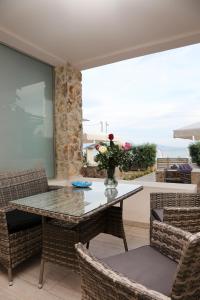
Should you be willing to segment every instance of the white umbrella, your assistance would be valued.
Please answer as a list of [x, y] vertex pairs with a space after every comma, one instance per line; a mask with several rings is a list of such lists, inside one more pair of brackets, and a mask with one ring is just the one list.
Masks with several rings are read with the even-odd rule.
[[174, 138], [178, 138], [194, 140], [200, 140], [200, 122], [196, 123], [180, 128], [173, 131], [173, 136]]
[[[94, 134], [84, 133], [83, 136], [83, 143], [92, 143], [107, 142], [109, 141], [108, 136], [108, 134]], [[119, 137], [115, 137], [114, 140], [115, 142], [119, 142], [122, 143], [122, 141]]]

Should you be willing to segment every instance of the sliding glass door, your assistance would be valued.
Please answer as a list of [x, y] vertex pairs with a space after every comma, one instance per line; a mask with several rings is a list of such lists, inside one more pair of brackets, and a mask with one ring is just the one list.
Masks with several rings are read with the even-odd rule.
[[32, 167], [43, 166], [46, 170], [49, 177], [54, 177], [54, 153], [53, 130], [53, 68], [48, 65], [0, 44], [0, 172], [6, 170], [15, 170], [24, 169]]

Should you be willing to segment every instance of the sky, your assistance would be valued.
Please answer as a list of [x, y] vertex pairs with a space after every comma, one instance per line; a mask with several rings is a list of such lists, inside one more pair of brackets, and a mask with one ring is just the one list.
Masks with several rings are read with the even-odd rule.
[[200, 121], [200, 44], [184, 47], [131, 59], [83, 71], [83, 117], [90, 120], [83, 123], [84, 132], [95, 133], [100, 133], [101, 128], [100, 121], [109, 123], [108, 131], [113, 133], [118, 136], [124, 141], [128, 141], [137, 144], [151, 142], [162, 145], [177, 147], [185, 147], [192, 141], [173, 138], [173, 130]]

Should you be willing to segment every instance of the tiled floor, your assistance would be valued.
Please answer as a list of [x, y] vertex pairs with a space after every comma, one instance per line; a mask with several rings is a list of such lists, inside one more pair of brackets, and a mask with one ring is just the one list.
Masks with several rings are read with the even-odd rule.
[[[1, 267], [0, 272], [0, 300], [81, 300], [80, 289], [80, 280], [79, 276], [64, 268], [53, 264], [46, 264], [45, 267], [44, 280], [45, 278], [43, 289], [39, 290], [37, 287], [39, 273], [40, 261], [39, 257], [27, 261], [23, 266], [19, 266], [14, 273], [14, 285], [11, 287], [8, 286], [7, 275]], [[124, 251], [122, 240], [110, 236], [101, 234], [91, 242], [90, 250], [99, 258], [113, 255]], [[148, 230], [126, 226], [126, 232], [129, 250], [148, 243]]]
[[136, 179], [135, 180], [135, 181], [146, 182], [156, 182], [155, 173], [156, 172], [152, 172], [152, 173], [145, 175]]

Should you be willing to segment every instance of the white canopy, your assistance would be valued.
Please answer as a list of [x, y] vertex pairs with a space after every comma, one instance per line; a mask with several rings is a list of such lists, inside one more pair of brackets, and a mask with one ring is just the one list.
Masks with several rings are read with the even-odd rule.
[[200, 140], [200, 122], [196, 123], [180, 128], [173, 131], [173, 137], [176, 138], [188, 139], [195, 140]]
[[[83, 136], [83, 143], [93, 143], [104, 142], [108, 142], [109, 140], [108, 138], [108, 134], [92, 134], [84, 133]], [[122, 142], [120, 138], [119, 137], [115, 137], [114, 140], [116, 142]]]

